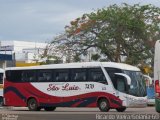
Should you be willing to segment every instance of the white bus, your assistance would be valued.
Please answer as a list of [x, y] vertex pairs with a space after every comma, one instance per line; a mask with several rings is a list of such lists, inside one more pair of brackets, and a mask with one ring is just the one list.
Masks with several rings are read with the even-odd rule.
[[4, 70], [0, 68], [0, 107], [3, 103], [3, 78]]
[[158, 40], [155, 45], [155, 50], [154, 65], [154, 74], [155, 88], [155, 105], [156, 111], [160, 113], [160, 40]]
[[99, 107], [100, 111], [109, 111], [109, 109], [115, 109], [119, 112], [125, 111], [127, 107], [147, 107], [147, 102], [145, 82], [143, 78], [143, 75], [140, 70], [136, 67], [129, 65], [120, 63], [108, 62], [86, 62], [84, 63], [78, 63], [58, 64], [48, 65], [29, 67], [24, 67], [6, 68], [5, 73], [6, 77], [4, 81], [4, 97], [5, 99], [4, 104], [7, 106], [19, 106], [28, 107], [32, 111], [43, 109], [50, 111], [55, 110], [56, 107]]

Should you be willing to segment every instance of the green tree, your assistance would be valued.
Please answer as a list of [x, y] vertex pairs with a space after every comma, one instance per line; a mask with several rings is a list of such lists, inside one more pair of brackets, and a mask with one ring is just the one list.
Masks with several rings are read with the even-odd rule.
[[100, 55], [98, 54], [93, 54], [91, 57], [91, 59], [97, 61], [99, 58], [100, 60]]
[[40, 60], [41, 65], [48, 64], [54, 64], [63, 63], [62, 56], [62, 54], [60, 54], [59, 49], [57, 49], [55, 45], [51, 43], [47, 45], [46, 48], [45, 47], [43, 51], [40, 55], [39, 53], [39, 57], [41, 58], [41, 62]]
[[85, 14], [81, 17], [73, 21], [69, 25], [65, 27], [65, 34], [68, 38], [62, 41], [60, 46], [69, 46], [64, 50], [66, 51], [68, 50], [80, 55], [83, 54], [87, 54], [87, 50], [91, 48], [98, 50], [99, 52], [94, 54], [99, 54], [105, 56], [107, 61], [124, 62], [135, 65], [140, 64], [145, 62], [149, 62], [152, 60], [154, 51], [154, 44], [157, 39], [160, 39], [160, 8], [156, 7], [152, 5], [142, 5], [136, 4], [132, 6], [125, 3], [119, 6], [117, 5], [112, 5], [106, 8], [99, 9], [95, 11], [88, 14]]

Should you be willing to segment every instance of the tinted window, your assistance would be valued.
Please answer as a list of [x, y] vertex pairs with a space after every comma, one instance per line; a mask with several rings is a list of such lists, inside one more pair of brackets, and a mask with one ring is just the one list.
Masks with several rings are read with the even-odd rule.
[[73, 81], [77, 82], [80, 81], [78, 82], [82, 81], [86, 81], [87, 79], [87, 70], [85, 69], [72, 69], [72, 81], [75, 82]]
[[7, 71], [5, 72], [6, 80], [11, 81], [11, 71]]
[[47, 82], [52, 81], [52, 70], [39, 70], [38, 73], [38, 79], [37, 77], [38, 81], [39, 82]]
[[3, 73], [0, 73], [0, 84], [4, 83], [3, 82]]
[[10, 71], [6, 71], [6, 80], [14, 82], [21, 82], [21, 75], [22, 71], [18, 70], [14, 70]]
[[35, 70], [25, 70], [27, 71], [22, 71], [21, 78], [22, 78], [22, 82], [35, 82], [36, 80], [36, 74]]
[[117, 81], [116, 78], [117, 80], [115, 73], [121, 73], [123, 72], [119, 69], [115, 68], [105, 68], [113, 84], [116, 90], [117, 88]]
[[126, 90], [126, 83], [127, 85], [126, 81], [125, 77], [124, 77], [117, 75], [116, 74], [116, 78], [117, 82], [116, 80], [117, 88], [117, 90], [121, 92], [124, 92], [125, 94]]
[[90, 75], [89, 80], [90, 81], [99, 82], [103, 83], [107, 83], [105, 76], [101, 68], [93, 68], [95, 69], [90, 69], [89, 72], [89, 77]]
[[62, 82], [69, 81], [69, 70], [55, 70], [55, 81], [58, 82]]

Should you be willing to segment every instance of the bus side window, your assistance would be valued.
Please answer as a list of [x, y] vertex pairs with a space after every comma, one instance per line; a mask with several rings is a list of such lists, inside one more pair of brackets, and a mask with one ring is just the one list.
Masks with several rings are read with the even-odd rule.
[[55, 81], [58, 82], [65, 82], [69, 81], [69, 70], [54, 70], [56, 71], [55, 74], [56, 72]]
[[101, 69], [102, 68], [93, 68], [89, 70], [89, 81], [98, 82], [102, 83], [107, 84], [107, 81], [103, 72]]
[[86, 81], [87, 77], [87, 73], [86, 69], [82, 68], [80, 69], [72, 69], [72, 75], [71, 73], [72, 79], [73, 82], [77, 82]]
[[125, 93], [126, 89], [125, 91], [125, 84], [123, 80], [118, 80], [117, 83], [117, 90]]
[[0, 73], [0, 84], [4, 83], [3, 82], [3, 73]]
[[117, 89], [118, 91], [123, 92], [125, 93], [126, 91], [126, 85], [127, 83], [124, 77], [123, 76], [115, 75], [116, 79]]
[[7, 71], [6, 74], [6, 78], [8, 81], [15, 82], [21, 82], [21, 72], [23, 71], [19, 70], [14, 70], [10, 71]]
[[105, 68], [112, 82], [115, 89], [117, 89], [117, 82], [116, 78], [115, 73], [122, 73], [122, 71], [120, 69], [107, 67]]
[[39, 70], [38, 73], [38, 81], [41, 82], [50, 82], [52, 79], [52, 71], [50, 70]]
[[6, 80], [11, 81], [11, 71], [8, 70], [5, 72]]
[[27, 82], [28, 81], [26, 76], [25, 72], [22, 72], [21, 77], [22, 82]]
[[22, 71], [22, 81], [25, 82], [35, 82], [36, 80], [36, 71], [32, 70], [34, 71], [30, 70], [24, 70], [26, 71]]

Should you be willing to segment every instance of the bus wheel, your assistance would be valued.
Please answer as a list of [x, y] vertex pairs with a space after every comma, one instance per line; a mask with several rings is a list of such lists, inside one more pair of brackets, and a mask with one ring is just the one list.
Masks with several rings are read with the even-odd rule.
[[126, 109], [126, 107], [123, 107], [115, 109], [119, 112], [124, 112]]
[[98, 106], [101, 112], [108, 112], [110, 108], [110, 106], [108, 100], [103, 98], [104, 99], [100, 99], [98, 102]]
[[55, 107], [45, 107], [44, 109], [47, 111], [53, 111], [57, 108]]
[[39, 111], [40, 110], [40, 106], [39, 108], [38, 105], [37, 101], [33, 98], [31, 98], [30, 100], [29, 98], [27, 105], [28, 105], [28, 109], [31, 111]]

